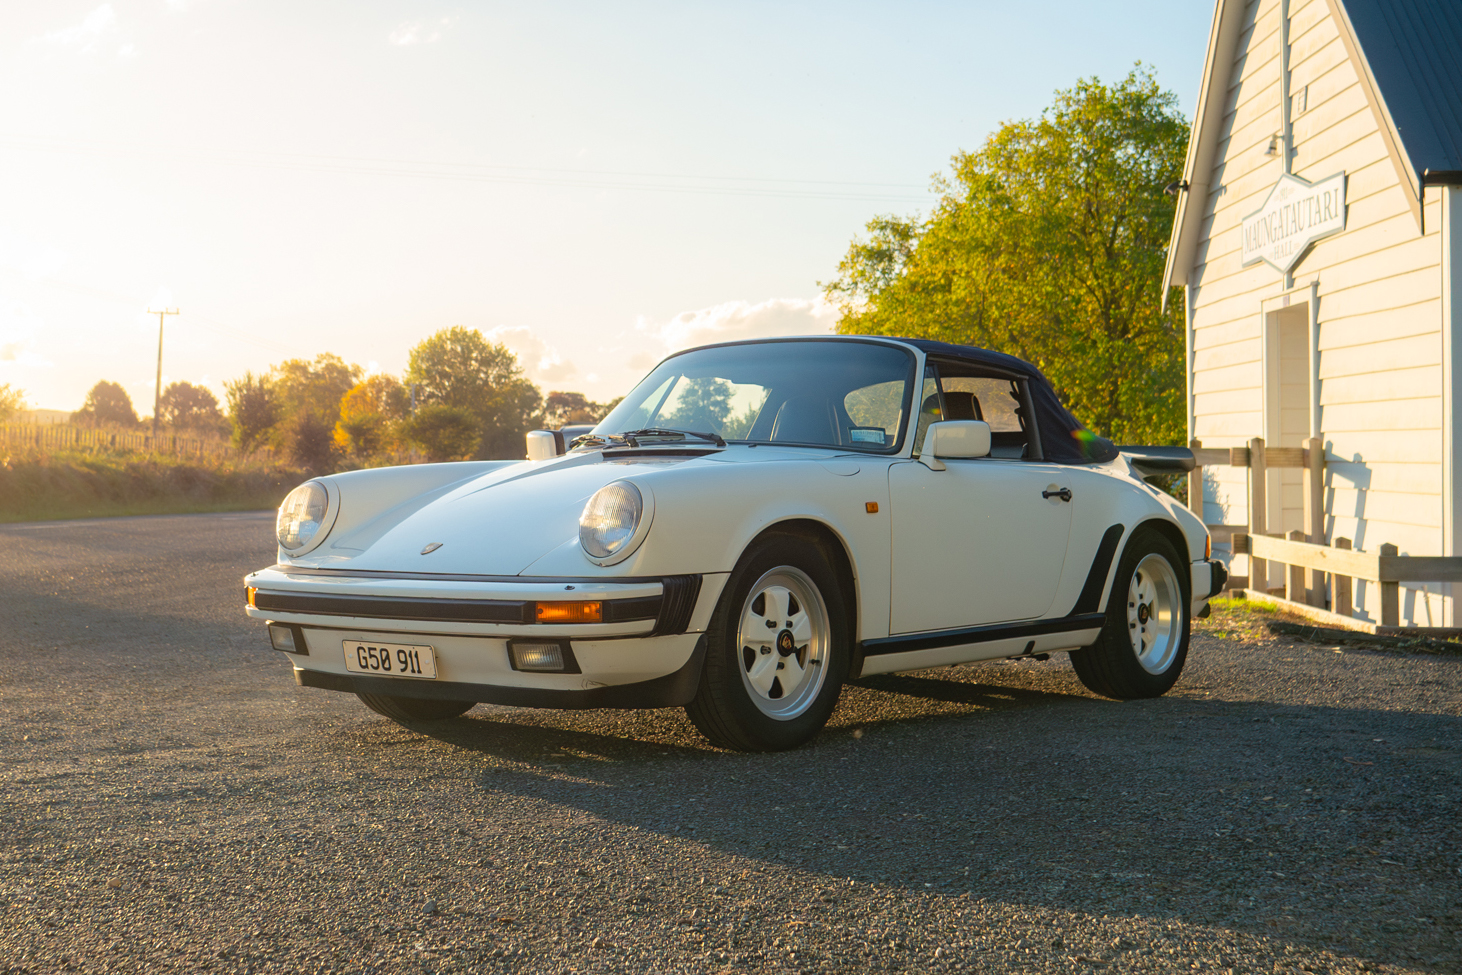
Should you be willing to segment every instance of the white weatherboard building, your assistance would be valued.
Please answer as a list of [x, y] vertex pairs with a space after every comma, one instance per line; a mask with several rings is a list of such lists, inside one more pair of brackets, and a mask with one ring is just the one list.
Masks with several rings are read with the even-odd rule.
[[[1368, 552], [1392, 542], [1403, 555], [1462, 555], [1462, 436], [1456, 414], [1462, 399], [1462, 0], [1217, 0], [1168, 258], [1166, 284], [1185, 287], [1189, 364], [1189, 434], [1207, 448], [1241, 446], [1258, 436], [1270, 447], [1301, 447], [1309, 437], [1321, 438], [1326, 458], [1323, 506], [1325, 545], [1342, 536]], [[1205, 467], [1203, 517], [1210, 524], [1248, 524], [1244, 468]], [[1462, 627], [1450, 584], [1407, 583], [1400, 594], [1402, 624]], [[1267, 531], [1306, 530], [1299, 470], [1270, 470], [1267, 492]], [[1380, 587], [1359, 583], [1355, 593], [1356, 615], [1378, 619]], [[1246, 558], [1236, 555], [1235, 573], [1247, 572]]]

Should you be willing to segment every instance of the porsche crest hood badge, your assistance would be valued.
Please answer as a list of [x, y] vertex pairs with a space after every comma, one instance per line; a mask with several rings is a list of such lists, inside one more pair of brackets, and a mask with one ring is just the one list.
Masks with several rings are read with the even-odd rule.
[[443, 543], [437, 542], [433, 542], [426, 545], [421, 551], [420, 555], [426, 555], [431, 553], [442, 547]]

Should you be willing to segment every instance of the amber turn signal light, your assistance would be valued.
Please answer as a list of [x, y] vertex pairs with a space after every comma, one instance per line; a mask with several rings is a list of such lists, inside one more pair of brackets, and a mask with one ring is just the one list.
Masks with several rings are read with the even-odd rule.
[[256, 599], [257, 587], [246, 587], [246, 595], [247, 603], [250, 608], [256, 608]]
[[878, 502], [870, 501], [865, 503], [865, 511], [870, 514], [878, 513], [879, 509], [879, 505]]
[[554, 602], [537, 602], [536, 607], [536, 618], [538, 623], [587, 623], [600, 622], [602, 618], [602, 603], [598, 601], [558, 601]]

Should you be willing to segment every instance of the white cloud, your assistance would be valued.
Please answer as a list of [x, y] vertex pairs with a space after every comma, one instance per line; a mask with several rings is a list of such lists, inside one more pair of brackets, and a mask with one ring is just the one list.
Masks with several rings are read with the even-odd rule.
[[451, 18], [443, 18], [436, 24], [428, 24], [421, 22], [403, 22], [387, 37], [390, 43], [397, 46], [407, 46], [426, 43], [434, 43], [442, 37], [441, 29], [451, 24]]
[[646, 336], [658, 340], [666, 352], [717, 342], [777, 336], [823, 334], [831, 332], [838, 318], [837, 308], [817, 297], [813, 299], [772, 299], [755, 304], [745, 301], [733, 301], [693, 311], [682, 312], [667, 322], [658, 325], [641, 318], [636, 324], [636, 330]]
[[46, 34], [34, 39], [62, 47], [77, 47], [84, 53], [90, 53], [96, 49], [102, 38], [117, 29], [117, 16], [110, 3], [105, 3], [91, 11], [79, 24]]
[[485, 336], [490, 342], [501, 343], [516, 355], [527, 377], [547, 391], [548, 387], [561, 388], [565, 384], [583, 378], [575, 364], [563, 358], [557, 348], [540, 337], [532, 328], [524, 326], [501, 326], [485, 332]]

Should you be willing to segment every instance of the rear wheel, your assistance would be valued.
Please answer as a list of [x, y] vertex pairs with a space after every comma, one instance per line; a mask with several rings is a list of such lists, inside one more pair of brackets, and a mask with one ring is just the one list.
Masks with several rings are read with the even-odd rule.
[[377, 713], [400, 723], [408, 725], [449, 719], [459, 716], [474, 706], [473, 702], [413, 698], [358, 692], [356, 696], [369, 708]]
[[1190, 635], [1190, 583], [1187, 568], [1168, 539], [1149, 529], [1135, 533], [1120, 561], [1100, 638], [1096, 645], [1071, 653], [1072, 665], [1082, 683], [1095, 693], [1121, 700], [1161, 696], [1176, 683], [1186, 659]]
[[729, 579], [707, 632], [707, 653], [698, 694], [685, 711], [704, 736], [718, 746], [745, 751], [785, 750], [806, 743], [823, 727], [836, 704], [849, 664], [850, 629], [846, 604], [836, 574], [820, 546], [795, 536], [769, 536], [753, 544]]

